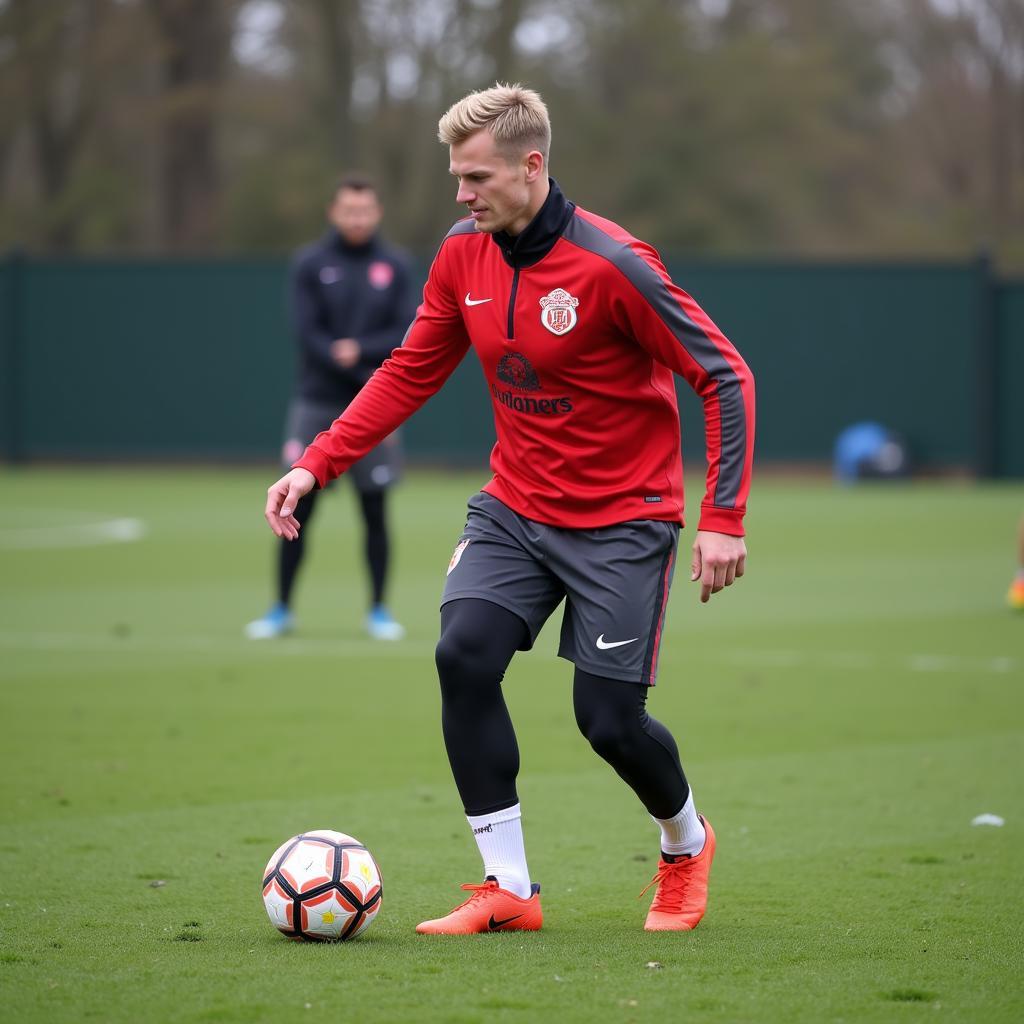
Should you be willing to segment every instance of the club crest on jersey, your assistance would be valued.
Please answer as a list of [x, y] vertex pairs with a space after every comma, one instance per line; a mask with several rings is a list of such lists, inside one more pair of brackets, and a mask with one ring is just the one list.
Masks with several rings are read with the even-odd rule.
[[394, 269], [390, 264], [384, 261], [374, 261], [369, 265], [367, 273], [368, 279], [372, 287], [378, 290], [386, 289], [391, 283], [394, 277]]
[[574, 297], [562, 288], [557, 288], [539, 300], [542, 309], [541, 316], [541, 324], [552, 333], [559, 336], [564, 335], [576, 325], [577, 319], [576, 307], [580, 304], [578, 298]]

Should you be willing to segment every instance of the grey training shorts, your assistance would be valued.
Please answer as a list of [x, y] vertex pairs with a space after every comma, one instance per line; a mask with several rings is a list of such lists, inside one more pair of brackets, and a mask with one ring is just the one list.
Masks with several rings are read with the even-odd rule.
[[467, 523], [450, 562], [441, 604], [464, 598], [481, 598], [505, 608], [524, 620], [530, 634], [522, 649], [528, 649], [562, 599], [566, 598], [558, 654], [586, 672], [601, 676], [654, 685], [667, 602], [673, 574], [679, 531], [678, 523], [641, 519], [594, 529], [564, 529], [526, 519], [489, 494], [480, 493], [469, 499]]
[[[300, 456], [316, 435], [327, 429], [343, 410], [332, 404], [315, 402], [304, 398], [294, 398], [288, 407], [282, 457], [284, 467], [290, 467]], [[396, 431], [349, 468], [346, 474], [361, 493], [371, 493], [384, 490], [401, 477], [402, 455], [398, 432]]]

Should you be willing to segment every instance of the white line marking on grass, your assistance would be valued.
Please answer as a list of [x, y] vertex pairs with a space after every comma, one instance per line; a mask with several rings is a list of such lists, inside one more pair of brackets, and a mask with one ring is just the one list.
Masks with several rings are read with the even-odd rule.
[[790, 668], [864, 671], [882, 669], [934, 673], [956, 672], [1004, 674], [1022, 670], [1021, 660], [1010, 656], [977, 657], [935, 654], [921, 654], [885, 657], [865, 652], [804, 652], [792, 650], [734, 650], [725, 656], [734, 663], [769, 668]]
[[[98, 627], [91, 632], [28, 631], [0, 632], [0, 649], [57, 652], [125, 653], [143, 651], [265, 657], [382, 656], [386, 658], [421, 658], [433, 656], [434, 640], [405, 640], [392, 644], [361, 637], [288, 637], [272, 640], [251, 640], [233, 633], [177, 635], [156, 635], [134, 630], [119, 633]], [[859, 651], [805, 652], [794, 650], [740, 650], [729, 651], [724, 657], [733, 664], [769, 669], [832, 670], [861, 672], [875, 670], [937, 673], [960, 672], [971, 674], [1008, 674], [1024, 670], [1023, 660], [1009, 656], [976, 657], [932, 654], [881, 656]], [[554, 652], [536, 651], [532, 659], [556, 660]]]
[[971, 822], [971, 826], [988, 826], [1001, 827], [1005, 825], [1005, 819], [998, 815], [990, 813], [983, 813], [973, 818]]
[[0, 633], [0, 649], [60, 652], [74, 652], [79, 651], [125, 653], [143, 651], [189, 652], [265, 656], [383, 655], [389, 657], [423, 657], [433, 652], [434, 644], [402, 642], [385, 644], [369, 638], [304, 639], [289, 637], [278, 640], [256, 641], [224, 635], [157, 636], [135, 633], [116, 636], [98, 629], [95, 633], [37, 632]]
[[914, 671], [927, 672], [948, 671], [950, 667], [953, 663], [954, 659], [948, 656], [923, 654], [918, 654], [910, 657], [909, 662], [909, 667]]
[[908, 659], [907, 665], [913, 671], [936, 672], [964, 672], [1007, 673], [1021, 667], [1018, 660], [1007, 656], [996, 656], [991, 658], [948, 655], [917, 655]]
[[134, 518], [118, 518], [88, 523], [55, 525], [6, 529], [0, 531], [0, 549], [15, 550], [64, 548], [92, 546], [115, 543], [127, 543], [141, 540], [146, 533], [146, 526], [142, 520]]

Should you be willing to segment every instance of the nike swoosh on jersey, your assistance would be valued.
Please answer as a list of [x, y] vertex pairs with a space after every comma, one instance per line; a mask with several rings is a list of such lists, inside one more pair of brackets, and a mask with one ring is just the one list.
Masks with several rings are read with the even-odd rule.
[[467, 292], [464, 302], [468, 306], [474, 306], [492, 301], [492, 298], [475, 299], [471, 299], [471, 292]]
[[639, 639], [638, 637], [620, 641], [606, 642], [602, 633], [596, 640], [597, 649], [604, 650], [615, 648], [632, 643]]
[[523, 916], [522, 914], [516, 915], [512, 917], [498, 921], [496, 921], [492, 913], [490, 917], [488, 924], [489, 929], [494, 930]]

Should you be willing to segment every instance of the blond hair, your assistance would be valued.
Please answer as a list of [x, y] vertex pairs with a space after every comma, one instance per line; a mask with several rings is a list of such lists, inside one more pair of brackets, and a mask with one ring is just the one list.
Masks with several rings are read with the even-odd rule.
[[541, 152], [546, 166], [549, 158], [551, 131], [547, 108], [539, 93], [518, 84], [496, 83], [495, 87], [471, 93], [452, 105], [438, 122], [438, 139], [445, 145], [459, 144], [484, 128], [494, 137], [499, 148], [507, 158], [517, 158], [526, 151], [537, 150]]

